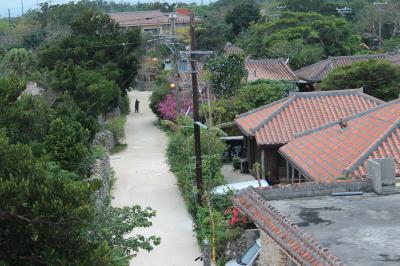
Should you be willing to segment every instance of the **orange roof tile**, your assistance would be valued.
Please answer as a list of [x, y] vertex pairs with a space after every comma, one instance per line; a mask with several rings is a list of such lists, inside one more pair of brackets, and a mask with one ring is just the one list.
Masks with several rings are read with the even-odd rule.
[[330, 57], [326, 59], [309, 66], [307, 66], [294, 72], [299, 78], [310, 81], [320, 81], [324, 79], [328, 74], [336, 68], [342, 66], [349, 65], [356, 62], [362, 61], [366, 61], [371, 59], [382, 60], [388, 60], [394, 64], [400, 64], [400, 59], [399, 54], [389, 53], [384, 54], [361, 55], [347, 56]]
[[292, 81], [299, 80], [295, 74], [291, 69], [285, 62], [283, 59], [257, 59], [259, 60], [251, 59], [247, 59], [245, 62], [245, 66], [248, 73], [248, 78], [246, 79], [250, 82], [258, 80], [283, 80]]
[[280, 212], [265, 200], [256, 192], [254, 187], [239, 191], [233, 198], [233, 203], [245, 213], [256, 224], [277, 244], [294, 260], [300, 265], [344, 265], [342, 261], [337, 257], [333, 255], [324, 247], [299, 227], [280, 213]]
[[258, 145], [265, 145], [284, 144], [294, 139], [296, 133], [298, 133], [322, 126], [326, 124], [364, 111], [383, 103], [382, 101], [363, 93], [361, 88], [353, 90], [347, 90], [316, 92], [308, 92], [296, 93], [286, 98], [268, 105], [259, 108], [238, 116], [234, 121], [244, 133], [249, 136], [255, 136]]
[[343, 176], [357, 178], [366, 177], [366, 160], [369, 158], [377, 158], [394, 157], [396, 162], [396, 175], [400, 176], [400, 100], [397, 100], [381, 105], [359, 114], [354, 115], [346, 119], [347, 127], [342, 129], [337, 121], [313, 130], [300, 134], [297, 138], [281, 148], [280, 153], [289, 160], [306, 176], [313, 180], [330, 183]]
[[227, 42], [223, 50], [225, 55], [238, 54], [244, 53], [242, 52], [244, 51], [240, 48], [236, 46], [230, 42]]

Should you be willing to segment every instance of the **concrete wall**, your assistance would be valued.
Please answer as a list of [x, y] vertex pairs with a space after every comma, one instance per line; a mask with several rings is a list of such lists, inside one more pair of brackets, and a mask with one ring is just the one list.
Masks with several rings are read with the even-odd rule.
[[298, 184], [281, 186], [277, 187], [277, 186], [268, 187], [256, 192], [260, 193], [265, 200], [273, 200], [288, 199], [306, 197], [325, 196], [335, 192], [346, 192], [357, 191], [372, 192], [372, 184], [370, 179], [363, 179], [361, 180], [339, 181], [335, 183], [330, 184], [312, 183], [302, 183]]

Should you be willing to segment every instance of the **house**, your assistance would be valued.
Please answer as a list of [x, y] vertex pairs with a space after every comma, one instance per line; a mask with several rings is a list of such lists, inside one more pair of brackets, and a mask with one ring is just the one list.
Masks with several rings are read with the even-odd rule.
[[[373, 193], [372, 180], [352, 180], [329, 184], [306, 183], [276, 187], [257, 188], [247, 188], [236, 193], [232, 199], [235, 206], [251, 220], [260, 229], [261, 249], [258, 265], [278, 266], [309, 265], [361, 265], [365, 266], [386, 265], [399, 265], [400, 228], [398, 224], [400, 217], [400, 212], [396, 211], [400, 208], [400, 188], [391, 185], [392, 192], [384, 196]], [[362, 191], [364, 195], [358, 195], [343, 197], [334, 197], [332, 193]]]
[[356, 62], [367, 61], [371, 59], [382, 60], [387, 60], [395, 64], [400, 64], [400, 54], [392, 53], [386, 53], [384, 54], [358, 55], [350, 56], [344, 56], [330, 57], [326, 59], [316, 63], [309, 66], [304, 67], [294, 72], [304, 83], [310, 84], [322, 81], [325, 78], [335, 69], [339, 67], [352, 64]]
[[[190, 22], [189, 12], [185, 9], [178, 9], [173, 13], [161, 12], [160, 10], [146, 11], [124, 12], [109, 13], [109, 16], [117, 22], [120, 26], [124, 28], [135, 27], [141, 28], [142, 31], [146, 33], [166, 35], [173, 35], [173, 31], [180, 28], [188, 27]], [[199, 22], [199, 18], [196, 18], [196, 21]], [[173, 30], [173, 25], [176, 27]]]
[[244, 51], [240, 48], [236, 46], [230, 42], [227, 42], [223, 50], [224, 54], [224, 55], [229, 56], [227, 55], [238, 54], [242, 54], [243, 52]]
[[388, 103], [382, 104], [361, 113], [355, 114], [343, 120], [333, 122], [307, 132], [302, 133], [298, 137], [281, 148], [279, 152], [288, 161], [287, 179], [301, 179], [309, 181], [316, 181], [322, 183], [333, 183], [340, 179], [354, 179], [365, 178], [367, 174], [367, 160], [392, 157], [395, 161], [395, 172], [396, 176], [400, 177], [400, 99]]
[[256, 161], [261, 163], [262, 175], [271, 183], [276, 183], [287, 177], [287, 170], [286, 161], [278, 152], [279, 148], [295, 139], [296, 134], [322, 126], [373, 108], [383, 103], [382, 101], [363, 93], [362, 89], [354, 89], [352, 90], [305, 92], [295, 93], [287, 97], [269, 104], [240, 115], [236, 117], [235, 123], [242, 132], [244, 136], [245, 149], [243, 153], [251, 170]]
[[282, 59], [245, 59], [245, 66], [248, 73], [247, 81], [251, 82], [259, 80], [267, 80], [288, 81], [297, 81], [298, 79], [295, 73], [291, 69], [289, 65]]

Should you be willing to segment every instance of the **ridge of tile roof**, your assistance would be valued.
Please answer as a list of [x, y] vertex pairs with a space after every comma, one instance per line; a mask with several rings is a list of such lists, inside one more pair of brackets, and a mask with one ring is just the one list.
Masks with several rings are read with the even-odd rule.
[[334, 69], [338, 67], [348, 65], [360, 61], [365, 61], [370, 59], [383, 60], [388, 60], [395, 64], [400, 64], [400, 59], [397, 59], [398, 54], [394, 53], [385, 53], [383, 54], [357, 55], [349, 56], [344, 56], [328, 57], [328, 58], [308, 66], [302, 68], [295, 71], [295, 74], [300, 78], [305, 80], [314, 81], [319, 81], [323, 79]]
[[328, 249], [322, 245], [290, 220], [283, 215], [274, 207], [265, 200], [257, 193], [255, 189], [251, 187], [240, 191], [233, 196], [232, 201], [238, 207], [252, 220], [277, 244], [295, 261], [301, 265], [344, 265], [344, 263], [337, 257], [330, 253]]
[[294, 81], [298, 80], [297, 76], [290, 67], [290, 66], [286, 64], [285, 60], [281, 58], [275, 59], [245, 59], [245, 66], [248, 72], [248, 76], [247, 81], [265, 80], [279, 80]]
[[336, 121], [329, 124], [301, 134], [294, 140], [281, 148], [279, 152], [307, 177], [312, 180], [316, 180], [320, 182], [333, 182], [338, 178], [342, 176], [353, 178], [361, 178], [366, 176], [366, 160], [370, 158], [375, 158], [394, 157], [396, 164], [396, 175], [400, 177], [400, 98], [388, 103], [382, 104], [374, 108], [347, 118], [346, 121], [348, 125], [345, 129], [338, 128], [339, 122]]
[[[250, 136], [255, 136], [258, 145], [264, 145], [283, 144], [293, 139], [297, 133], [312, 129], [351, 115], [364, 111], [383, 103], [383, 101], [363, 93], [361, 89], [353, 89], [349, 90], [326, 91], [310, 92], [299, 92], [265, 106], [261, 107], [240, 115], [236, 117], [235, 122], [245, 135]], [[311, 112], [321, 112], [321, 118]], [[346, 109], [338, 105], [343, 105]]]

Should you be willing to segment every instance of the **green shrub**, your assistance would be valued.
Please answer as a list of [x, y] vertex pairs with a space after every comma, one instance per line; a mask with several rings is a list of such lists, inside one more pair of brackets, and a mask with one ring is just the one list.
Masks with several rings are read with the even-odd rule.
[[164, 86], [159, 86], [154, 89], [150, 97], [150, 102], [149, 106], [153, 112], [157, 117], [161, 118], [161, 114], [158, 111], [158, 105], [166, 96], [170, 91], [168, 87]]
[[233, 160], [233, 166], [234, 170], [239, 170], [241, 167], [240, 157], [234, 157]]
[[214, 245], [217, 252], [217, 257], [222, 258], [224, 249], [227, 242], [236, 238], [241, 234], [243, 227], [239, 226], [229, 226], [229, 216], [225, 215], [225, 211], [233, 206], [230, 200], [231, 195], [216, 196], [211, 193], [212, 188], [225, 183], [224, 178], [221, 172], [222, 163], [222, 159], [221, 155], [225, 149], [225, 145], [219, 138], [218, 133], [211, 131], [201, 130], [202, 152], [202, 162], [203, 178], [205, 193], [205, 204], [201, 207], [197, 201], [196, 179], [195, 174], [194, 143], [193, 129], [191, 120], [183, 118], [178, 118], [177, 127], [183, 129], [168, 133], [170, 139], [167, 150], [167, 154], [168, 162], [177, 179], [177, 183], [184, 198], [189, 212], [193, 218], [195, 231], [200, 245], [204, 239], [208, 239]]
[[130, 100], [128, 95], [125, 95], [121, 96], [119, 107], [120, 107], [120, 111], [122, 115], [126, 115], [130, 113]]
[[120, 116], [110, 119], [111, 120], [107, 121], [106, 128], [113, 133], [115, 143], [119, 144], [121, 140], [121, 139], [125, 138], [124, 126], [125, 126], [126, 121], [126, 117], [124, 116]]

